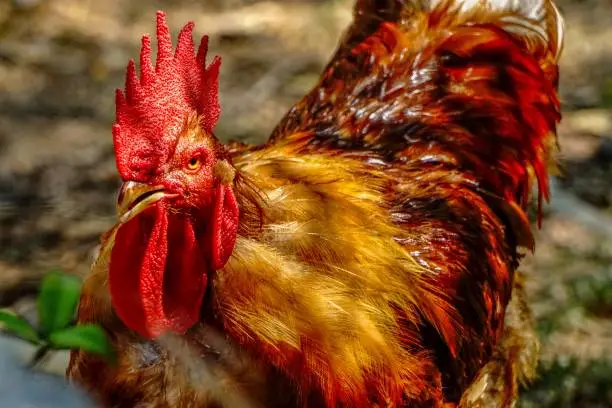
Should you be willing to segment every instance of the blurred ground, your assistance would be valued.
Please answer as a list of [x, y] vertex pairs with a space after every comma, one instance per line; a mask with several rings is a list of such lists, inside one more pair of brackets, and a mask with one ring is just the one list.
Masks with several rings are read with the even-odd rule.
[[[261, 1], [249, 0], [151, 1], [145, 2], [73, 0], [0, 0], [0, 305], [28, 311], [39, 277], [53, 267], [79, 274], [86, 273], [98, 235], [112, 224], [117, 177], [113, 159], [110, 128], [114, 113], [113, 90], [122, 84], [126, 60], [137, 56], [140, 34], [153, 31], [154, 11], [159, 8], [166, 10], [175, 33], [189, 19], [196, 21], [196, 32], [210, 34], [212, 52], [224, 56], [221, 83], [224, 112], [217, 132], [220, 137], [262, 142], [285, 111], [315, 83], [318, 73], [333, 50], [339, 34], [350, 18], [351, 0], [309, 0]], [[561, 70], [565, 118], [560, 130], [564, 176], [556, 180], [552, 205], [548, 207], [543, 230], [538, 235], [537, 254], [524, 262], [532, 302], [544, 344], [541, 378], [523, 397], [523, 407], [612, 407], [612, 25], [612, 4], [607, 0], [559, 0], [566, 18], [567, 40]]]

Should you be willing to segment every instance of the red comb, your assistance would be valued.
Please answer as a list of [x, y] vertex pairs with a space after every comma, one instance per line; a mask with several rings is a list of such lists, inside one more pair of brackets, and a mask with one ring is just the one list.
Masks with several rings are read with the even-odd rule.
[[130, 60], [127, 68], [125, 93], [119, 88], [116, 92], [116, 121], [113, 127], [113, 134], [117, 166], [122, 179], [145, 182], [154, 174], [160, 164], [166, 160], [174, 147], [187, 115], [195, 112], [202, 117], [201, 126], [204, 131], [211, 133], [218, 120], [220, 113], [218, 97], [218, 79], [221, 60], [217, 56], [207, 68], [206, 57], [208, 49], [208, 37], [203, 36], [197, 54], [194, 53], [194, 44], [192, 36], [193, 22], [186, 24], [179, 34], [177, 47], [173, 54], [172, 40], [166, 21], [165, 13], [157, 11], [157, 60], [154, 68], [151, 59], [151, 42], [149, 36], [143, 36], [140, 57], [140, 79], [137, 75], [134, 61]]

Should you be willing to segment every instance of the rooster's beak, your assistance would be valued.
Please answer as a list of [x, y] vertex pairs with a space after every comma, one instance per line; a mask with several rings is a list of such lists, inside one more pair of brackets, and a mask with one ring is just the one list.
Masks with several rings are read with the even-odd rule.
[[137, 215], [148, 208], [156, 202], [165, 197], [171, 195], [165, 192], [163, 186], [158, 185], [152, 186], [145, 184], [132, 181], [124, 182], [119, 192], [117, 203], [117, 212], [120, 224], [124, 224]]

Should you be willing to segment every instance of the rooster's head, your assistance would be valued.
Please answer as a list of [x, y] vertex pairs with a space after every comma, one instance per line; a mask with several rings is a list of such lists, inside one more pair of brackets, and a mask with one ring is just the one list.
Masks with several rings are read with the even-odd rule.
[[136, 72], [134, 60], [128, 64], [125, 91], [118, 90], [116, 96], [116, 123], [112, 126], [117, 166], [123, 182], [118, 201], [119, 218], [110, 259], [109, 280], [112, 304], [117, 314], [126, 326], [145, 337], [152, 338], [168, 331], [182, 333], [197, 322], [207, 285], [208, 274], [226, 263], [233, 250], [238, 226], [238, 208], [233, 191], [234, 170], [213, 132], [220, 113], [218, 95], [219, 57], [206, 67], [208, 39], [204, 36], [196, 54], [192, 37], [193, 23], [187, 24], [179, 34], [177, 47], [174, 51], [164, 13], [157, 12], [157, 54], [155, 67], [151, 60], [151, 42], [148, 36], [143, 37], [140, 58], [140, 76]]

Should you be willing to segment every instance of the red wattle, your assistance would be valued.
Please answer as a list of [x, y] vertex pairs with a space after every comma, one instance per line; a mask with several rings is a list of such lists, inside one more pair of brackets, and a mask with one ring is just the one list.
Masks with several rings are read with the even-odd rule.
[[196, 239], [192, 224], [187, 218], [169, 212], [163, 200], [120, 227], [117, 232], [110, 260], [109, 277], [111, 300], [117, 314], [127, 327], [146, 338], [153, 338], [167, 332], [183, 333], [197, 322], [199, 318], [201, 305], [206, 289], [207, 277], [206, 254]]
[[239, 221], [239, 210], [236, 198], [231, 187], [224, 185], [217, 186], [217, 192], [214, 205], [214, 209], [211, 240], [212, 246], [211, 250], [212, 260], [212, 266], [215, 270], [220, 269], [226, 264], [233, 251], [236, 239]]
[[208, 236], [197, 237], [191, 219], [170, 211], [165, 200], [161, 200], [120, 227], [116, 233], [114, 246], [111, 253], [109, 269], [109, 283], [112, 304], [118, 316], [127, 327], [146, 338], [154, 338], [166, 332], [183, 333], [199, 321], [202, 302], [206, 291], [208, 270], [222, 268], [232, 254], [235, 243], [239, 220], [239, 209], [231, 187], [221, 185], [215, 191], [213, 212], [208, 222]]

